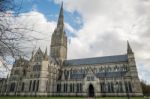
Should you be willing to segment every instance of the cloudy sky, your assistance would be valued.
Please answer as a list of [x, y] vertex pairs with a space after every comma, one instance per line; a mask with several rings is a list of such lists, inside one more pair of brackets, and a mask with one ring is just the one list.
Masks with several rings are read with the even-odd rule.
[[18, 26], [23, 27], [28, 27], [34, 29], [40, 33], [34, 32], [29, 33], [35, 36], [43, 38], [45, 39], [41, 41], [35, 42], [37, 48], [40, 47], [44, 51], [47, 45], [48, 49], [50, 45], [51, 35], [56, 26], [56, 24], [59, 12], [61, 2], [63, 1], [64, 5], [65, 27], [68, 37], [69, 42], [68, 43], [68, 59], [80, 58], [95, 57], [107, 56], [112, 55], [126, 54], [127, 44], [127, 40], [129, 41], [132, 48], [135, 54], [136, 62], [139, 75], [140, 79], [146, 80], [150, 84], [150, 76], [149, 78], [150, 72], [150, 31], [150, 0], [91, 0], [25, 0], [21, 3], [22, 0], [16, 0], [16, 5], [22, 5], [19, 11], [20, 14], [15, 18], [15, 22]]

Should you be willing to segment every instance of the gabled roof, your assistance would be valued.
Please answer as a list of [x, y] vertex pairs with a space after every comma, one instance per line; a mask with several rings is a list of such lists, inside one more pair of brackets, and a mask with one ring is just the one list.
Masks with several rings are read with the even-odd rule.
[[128, 59], [127, 55], [117, 55], [113, 56], [109, 56], [99, 57], [89, 58], [79, 59], [65, 60], [64, 62], [64, 66], [71, 66], [82, 65], [86, 65], [99, 64], [110, 63], [123, 62], [127, 62], [128, 60]]
[[41, 49], [40, 50], [40, 46], [39, 48], [33, 56], [34, 58], [36, 55], [40, 55], [42, 58], [44, 55]]

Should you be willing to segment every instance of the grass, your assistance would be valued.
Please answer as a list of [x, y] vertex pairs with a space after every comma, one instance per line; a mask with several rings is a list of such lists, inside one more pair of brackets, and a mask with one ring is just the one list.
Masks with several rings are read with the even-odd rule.
[[[0, 96], [0, 99], [89, 99], [86, 97], [23, 97], [17, 96], [19, 97], [15, 96], [10, 97], [12, 96]], [[95, 99], [127, 99], [127, 97], [95, 97], [97, 98], [92, 98]], [[150, 98], [144, 97], [130, 97], [130, 99], [150, 99]]]

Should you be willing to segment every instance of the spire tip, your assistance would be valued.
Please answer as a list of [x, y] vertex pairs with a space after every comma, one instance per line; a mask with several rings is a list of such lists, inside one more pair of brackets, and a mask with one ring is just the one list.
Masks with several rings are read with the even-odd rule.
[[127, 53], [133, 53], [133, 52], [131, 48], [128, 40], [127, 41]]

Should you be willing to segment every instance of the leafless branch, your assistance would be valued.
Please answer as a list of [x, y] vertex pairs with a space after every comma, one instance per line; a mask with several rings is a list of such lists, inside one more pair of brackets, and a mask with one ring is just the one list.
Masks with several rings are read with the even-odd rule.
[[[41, 32], [37, 31], [32, 28], [27, 28], [19, 26], [17, 26], [19, 25], [11, 20], [14, 19], [15, 19], [20, 12], [21, 7], [22, 9], [23, 0], [21, 0], [20, 5], [20, 6], [16, 8], [17, 7], [13, 4], [13, 0], [0, 0], [0, 61], [7, 70], [11, 70], [10, 69], [8, 66], [8, 61], [10, 57], [15, 58], [19, 58], [17, 57], [22, 56], [26, 57], [28, 56], [23, 53], [23, 49], [27, 48], [27, 46], [25, 46], [25, 43], [33, 42], [34, 41], [41, 40], [44, 38], [38, 38], [34, 36], [27, 34], [34, 32], [41, 34]], [[11, 13], [12, 10], [16, 9], [15, 10], [17, 9], [17, 11], [15, 11], [15, 14]]]

